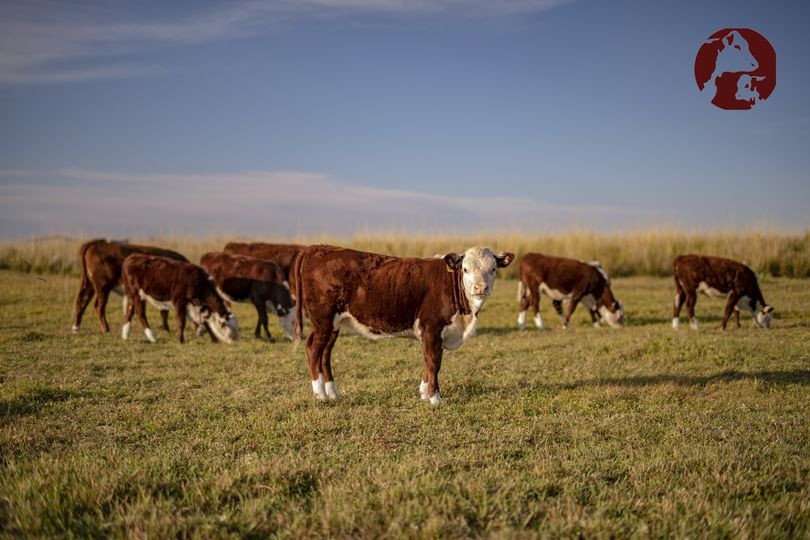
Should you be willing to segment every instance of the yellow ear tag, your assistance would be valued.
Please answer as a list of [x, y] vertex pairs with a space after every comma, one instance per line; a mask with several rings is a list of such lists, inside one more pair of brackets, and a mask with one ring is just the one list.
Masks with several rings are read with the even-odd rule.
[[454, 269], [448, 266], [446, 266], [447, 272], [451, 273], [455, 270]]

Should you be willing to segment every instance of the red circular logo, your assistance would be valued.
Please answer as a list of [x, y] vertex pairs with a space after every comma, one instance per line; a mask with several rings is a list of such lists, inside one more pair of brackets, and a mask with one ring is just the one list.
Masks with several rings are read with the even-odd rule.
[[768, 98], [776, 86], [776, 55], [772, 46], [766, 38], [754, 30], [745, 28], [727, 28], [713, 33], [700, 48], [695, 59], [695, 78], [700, 91], [711, 99], [711, 103], [720, 108], [730, 110], [743, 110], [750, 109], [759, 102]]

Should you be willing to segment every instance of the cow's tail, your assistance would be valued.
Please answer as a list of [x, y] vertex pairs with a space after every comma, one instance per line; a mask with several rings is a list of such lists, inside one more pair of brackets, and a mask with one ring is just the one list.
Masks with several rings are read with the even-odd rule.
[[520, 278], [518, 282], [517, 293], [517, 301], [520, 302], [526, 297], [528, 292], [527, 288], [523, 282]]
[[302, 269], [305, 253], [303, 250], [295, 260], [293, 270], [295, 277], [295, 293], [296, 299], [295, 312], [296, 314], [295, 319], [293, 343], [296, 349], [300, 343], [303, 332], [303, 296], [302, 292], [303, 286], [302, 273]]

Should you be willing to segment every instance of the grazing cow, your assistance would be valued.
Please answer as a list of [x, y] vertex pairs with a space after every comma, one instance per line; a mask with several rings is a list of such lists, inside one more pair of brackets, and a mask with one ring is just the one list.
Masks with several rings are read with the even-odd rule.
[[244, 255], [273, 261], [279, 264], [284, 272], [285, 280], [289, 288], [293, 295], [295, 290], [294, 276], [292, 270], [295, 259], [298, 255], [306, 246], [295, 244], [276, 244], [256, 242], [254, 243], [247, 243], [229, 242], [224, 249], [225, 253]]
[[292, 338], [293, 326], [295, 315], [289, 289], [284, 285], [285, 277], [280, 265], [273, 261], [240, 255], [215, 252], [203, 254], [199, 264], [213, 277], [220, 295], [229, 302], [249, 302], [253, 304], [258, 314], [258, 322], [254, 333], [256, 338], [261, 338], [261, 329], [264, 328], [267, 338], [272, 339], [268, 327], [267, 309], [278, 316], [281, 326], [288, 337]]
[[672, 324], [673, 328], [678, 329], [681, 308], [685, 301], [691, 329], [697, 330], [698, 325], [694, 312], [698, 291], [712, 298], [727, 298], [726, 305], [720, 328], [725, 329], [732, 312], [735, 314], [736, 328], [740, 327], [739, 313], [742, 308], [750, 311], [757, 326], [761, 328], [770, 328], [774, 308], [765, 302], [756, 275], [752, 269], [746, 265], [729, 259], [708, 256], [692, 255], [682, 255], [675, 258], [673, 266], [676, 292]]
[[239, 338], [236, 318], [225, 305], [218, 293], [213, 279], [202, 267], [164, 257], [140, 254], [132, 254], [124, 262], [122, 270], [125, 293], [129, 299], [122, 330], [122, 339], [128, 339], [132, 316], [136, 314], [143, 327], [147, 339], [152, 342], [156, 340], [146, 318], [145, 302], [147, 301], [159, 309], [164, 310], [174, 309], [176, 316], [179, 343], [184, 343], [184, 331], [187, 314], [197, 324], [207, 328], [213, 341], [218, 339], [229, 344]]
[[[95, 309], [103, 331], [108, 333], [109, 327], [106, 317], [106, 305], [111, 291], [123, 295], [121, 276], [123, 263], [126, 257], [134, 253], [157, 255], [181, 261], [189, 262], [184, 256], [174, 251], [150, 246], [145, 246], [115, 241], [110, 242], [102, 239], [94, 239], [83, 244], [79, 250], [80, 268], [80, 287], [74, 302], [72, 332], [78, 334], [84, 311], [95, 294]], [[163, 328], [168, 331], [168, 311], [161, 310]], [[124, 310], [125, 312], [127, 299], [124, 295]]]
[[[543, 330], [543, 323], [539, 312], [540, 292], [544, 293], [551, 298], [555, 309], [562, 319], [562, 328], [567, 328], [572, 314], [579, 302], [587, 307], [595, 326], [599, 325], [600, 318], [613, 328], [622, 327], [624, 320], [624, 312], [622, 304], [613, 296], [608, 275], [598, 262], [584, 262], [567, 258], [547, 256], [537, 253], [527, 253], [521, 259], [519, 269], [518, 298], [520, 309], [518, 320], [519, 328], [524, 329], [526, 312], [529, 306], [533, 307], [535, 325]], [[568, 302], [564, 314], [562, 307], [563, 300]]]
[[423, 342], [424, 368], [419, 389], [420, 397], [434, 405], [441, 402], [438, 379], [443, 349], [454, 350], [473, 334], [478, 322], [478, 313], [492, 290], [498, 267], [507, 267], [515, 255], [509, 252], [494, 253], [483, 247], [470, 248], [463, 254], [450, 253], [439, 259], [402, 258], [322, 245], [309, 247], [302, 251], [295, 264], [297, 305], [295, 335], [298, 342], [303, 328], [302, 312], [306, 309], [312, 325], [306, 344], [313, 392], [318, 399], [337, 399], [337, 391], [331, 369], [331, 352], [341, 328], [349, 329], [365, 337], [373, 339], [398, 336], [411, 336]]

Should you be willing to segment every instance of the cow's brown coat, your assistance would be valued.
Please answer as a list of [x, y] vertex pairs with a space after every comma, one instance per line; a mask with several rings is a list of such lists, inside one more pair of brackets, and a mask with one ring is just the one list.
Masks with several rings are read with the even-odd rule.
[[[109, 327], [106, 317], [106, 306], [110, 292], [123, 283], [121, 279], [123, 263], [126, 257], [134, 253], [150, 254], [166, 257], [180, 261], [189, 262], [184, 256], [171, 250], [116, 241], [109, 241], [102, 239], [96, 239], [84, 243], [79, 249], [80, 269], [80, 287], [75, 299], [72, 318], [73, 322], [73, 333], [78, 332], [84, 311], [95, 294], [95, 310], [103, 331], [108, 333]], [[167, 317], [169, 313], [165, 310], [161, 312], [164, 329], [168, 330]]]

